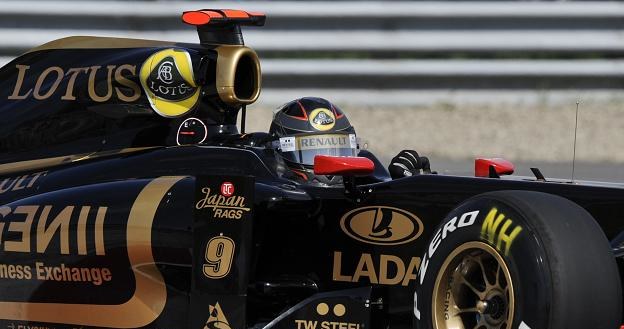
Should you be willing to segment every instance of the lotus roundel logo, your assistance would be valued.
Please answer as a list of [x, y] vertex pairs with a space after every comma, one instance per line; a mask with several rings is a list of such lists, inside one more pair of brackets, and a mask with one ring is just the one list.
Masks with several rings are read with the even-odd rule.
[[418, 238], [423, 232], [424, 227], [421, 220], [413, 214], [404, 210], [396, 208], [384, 206], [367, 206], [369, 207], [358, 208], [349, 212], [342, 217], [340, 222], [341, 228], [347, 235], [356, 240], [367, 243], [379, 245], [396, 245], [408, 243]]

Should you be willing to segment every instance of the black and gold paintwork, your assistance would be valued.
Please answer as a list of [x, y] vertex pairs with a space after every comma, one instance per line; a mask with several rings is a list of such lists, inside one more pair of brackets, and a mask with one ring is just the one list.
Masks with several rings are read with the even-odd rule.
[[[343, 187], [327, 188], [311, 186], [291, 180], [283, 160], [268, 146], [266, 133], [238, 134], [235, 123], [240, 106], [254, 101], [260, 88], [258, 61], [253, 51], [241, 45], [181, 44], [151, 41], [80, 37], [58, 40], [33, 50], [0, 69], [0, 314], [0, 326], [11, 328], [159, 328], [227, 329], [260, 328], [333, 329], [408, 328], [412, 323], [414, 286], [428, 242], [440, 220], [466, 198], [491, 190], [535, 190], [564, 196], [588, 210], [612, 241], [624, 230], [624, 189], [616, 187], [433, 175], [421, 175], [392, 181], [372, 153], [361, 153], [376, 162], [376, 175], [358, 179], [357, 191], [346, 194]], [[176, 114], [149, 100], [149, 87], [141, 77], [141, 69], [151, 57], [163, 51], [183, 52], [189, 58], [188, 69], [178, 68], [191, 96], [197, 99], [181, 105], [170, 99]], [[206, 124], [207, 137], [201, 144], [176, 145], [180, 125], [192, 116]], [[158, 65], [145, 68], [148, 77]]]

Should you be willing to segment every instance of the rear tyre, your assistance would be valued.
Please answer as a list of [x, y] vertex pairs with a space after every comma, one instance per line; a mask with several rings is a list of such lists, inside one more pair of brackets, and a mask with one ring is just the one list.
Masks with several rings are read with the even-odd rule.
[[415, 328], [422, 329], [615, 329], [621, 325], [622, 295], [618, 270], [609, 244], [602, 230], [589, 213], [569, 200], [549, 194], [525, 191], [500, 191], [479, 195], [467, 201], [451, 212], [434, 232], [422, 261], [414, 299]]

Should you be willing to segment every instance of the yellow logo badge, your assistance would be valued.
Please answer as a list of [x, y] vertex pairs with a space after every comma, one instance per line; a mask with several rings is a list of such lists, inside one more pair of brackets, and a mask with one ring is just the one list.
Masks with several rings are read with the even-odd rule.
[[223, 313], [220, 306], [218, 302], [213, 306], [209, 304], [209, 311], [210, 315], [203, 329], [232, 329], [227, 319]]
[[198, 102], [200, 94], [200, 90], [195, 82], [194, 77], [191, 59], [187, 51], [179, 49], [165, 49], [153, 54], [145, 61], [140, 70], [140, 77], [141, 83], [153, 110], [163, 117], [177, 117], [185, 114], [194, 108]]
[[333, 112], [325, 108], [317, 108], [310, 113], [309, 117], [309, 121], [312, 126], [317, 130], [322, 131], [326, 131], [331, 129], [334, 127], [336, 119]]

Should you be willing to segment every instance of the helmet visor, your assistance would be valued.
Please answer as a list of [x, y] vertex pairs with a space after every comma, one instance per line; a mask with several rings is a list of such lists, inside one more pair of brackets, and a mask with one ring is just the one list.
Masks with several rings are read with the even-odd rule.
[[357, 142], [355, 134], [311, 134], [309, 135], [302, 135], [283, 137], [279, 139], [280, 148], [282, 155], [285, 159], [295, 163], [306, 165], [314, 165], [314, 156], [319, 155], [342, 156], [357, 156]]

